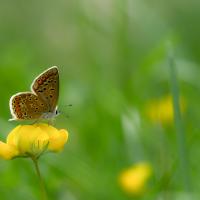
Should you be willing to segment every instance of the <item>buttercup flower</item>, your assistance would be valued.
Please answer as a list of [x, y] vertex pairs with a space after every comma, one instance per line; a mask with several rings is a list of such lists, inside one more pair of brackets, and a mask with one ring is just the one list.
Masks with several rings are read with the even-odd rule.
[[142, 163], [139, 163], [130, 167], [130, 168], [123, 170], [119, 177], [119, 183], [122, 189], [129, 194], [135, 195], [139, 195], [143, 193], [144, 191], [148, 180], [152, 174], [152, 169], [150, 164], [145, 162], [140, 162]]
[[[146, 108], [147, 114], [151, 121], [154, 122], [158, 122], [164, 124], [170, 124], [173, 122], [174, 118], [173, 101], [172, 96], [169, 95], [160, 99], [151, 101], [147, 106]], [[182, 113], [184, 112], [186, 107], [185, 105], [185, 101], [182, 96], [180, 99], [180, 108]]]
[[37, 159], [41, 155], [45, 152], [58, 152], [62, 150], [64, 146], [68, 139], [68, 133], [67, 131], [63, 129], [59, 130], [47, 124], [36, 124], [32, 125], [20, 125], [15, 128], [11, 131], [7, 137], [7, 139], [6, 143], [0, 141], [0, 157], [7, 160], [17, 157], [33, 157]]

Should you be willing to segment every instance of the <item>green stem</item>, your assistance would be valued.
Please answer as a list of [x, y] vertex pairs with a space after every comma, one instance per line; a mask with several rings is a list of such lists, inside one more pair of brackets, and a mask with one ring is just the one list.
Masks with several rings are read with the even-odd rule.
[[180, 160], [180, 171], [183, 177], [183, 181], [185, 190], [188, 191], [190, 190], [190, 185], [188, 159], [187, 151], [186, 146], [185, 132], [182, 120], [181, 118], [180, 101], [179, 89], [177, 77], [177, 73], [176, 69], [173, 55], [171, 51], [173, 49], [168, 49], [170, 50], [169, 61], [171, 87], [173, 99], [173, 100], [174, 120], [175, 124], [177, 139], [178, 152]]
[[34, 157], [32, 157], [32, 158], [36, 171], [38, 177], [40, 182], [41, 196], [41, 200], [47, 200], [47, 196], [44, 183], [42, 178], [38, 164], [38, 159]]

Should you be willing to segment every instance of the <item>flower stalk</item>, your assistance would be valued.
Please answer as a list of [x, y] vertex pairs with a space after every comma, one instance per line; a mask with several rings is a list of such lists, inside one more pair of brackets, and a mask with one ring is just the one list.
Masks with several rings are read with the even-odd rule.
[[38, 159], [35, 157], [31, 157], [32, 160], [34, 164], [37, 175], [39, 179], [40, 185], [41, 196], [41, 200], [47, 200], [47, 195], [45, 187], [44, 182], [41, 175], [38, 163]]

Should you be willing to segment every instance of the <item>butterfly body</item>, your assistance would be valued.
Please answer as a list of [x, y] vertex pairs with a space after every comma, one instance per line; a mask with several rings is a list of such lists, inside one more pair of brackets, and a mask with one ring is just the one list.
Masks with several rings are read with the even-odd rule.
[[58, 114], [57, 109], [57, 105], [59, 93], [59, 77], [58, 68], [54, 66], [48, 69], [39, 75], [33, 82], [31, 86], [31, 91], [29, 92], [21, 92], [14, 95], [10, 98], [10, 110], [13, 118], [10, 120], [31, 120], [46, 119], [53, 118]]
[[42, 114], [41, 118], [44, 119], [50, 119], [54, 118], [60, 114], [57, 109], [53, 112], [47, 112]]

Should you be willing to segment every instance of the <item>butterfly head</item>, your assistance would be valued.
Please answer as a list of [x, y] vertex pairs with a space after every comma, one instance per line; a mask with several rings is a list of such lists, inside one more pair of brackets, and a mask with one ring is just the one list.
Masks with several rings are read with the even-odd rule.
[[58, 116], [59, 114], [60, 116], [60, 111], [57, 110], [57, 107], [54, 112], [46, 112], [42, 114], [41, 118], [44, 119], [52, 119]]

